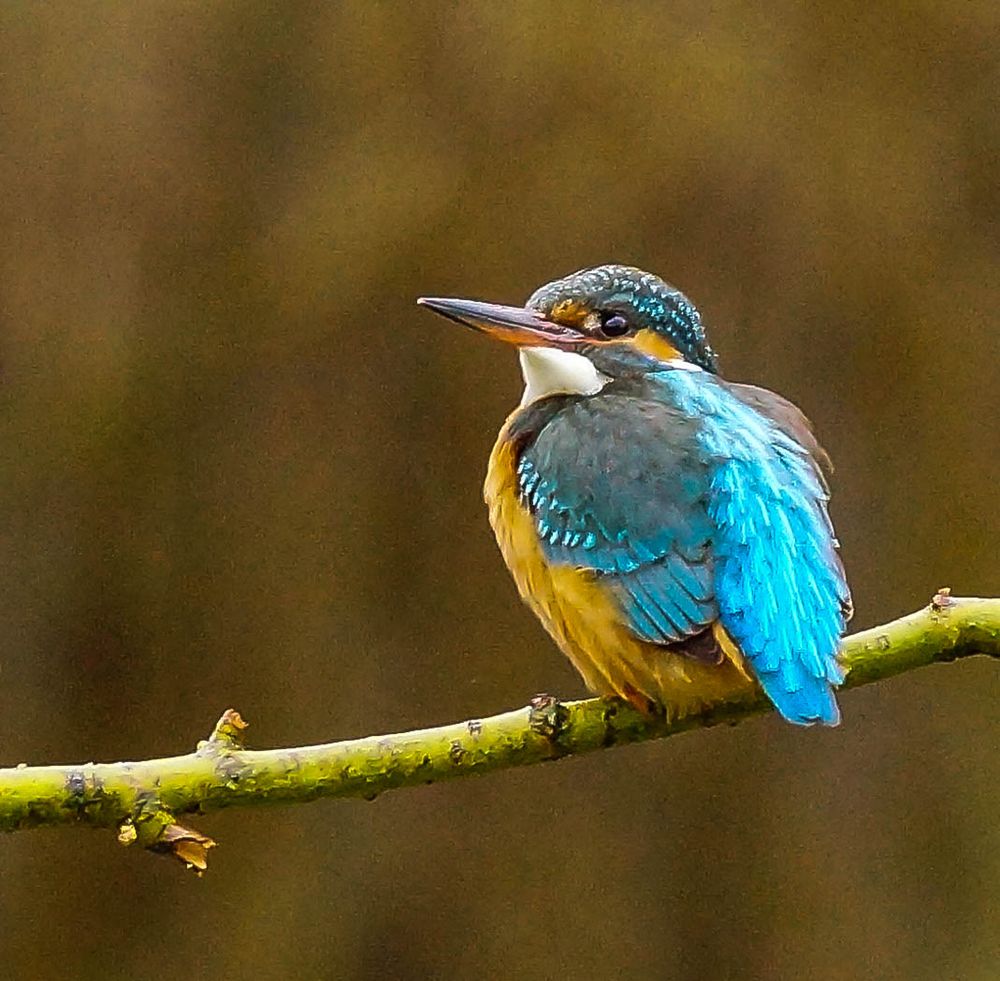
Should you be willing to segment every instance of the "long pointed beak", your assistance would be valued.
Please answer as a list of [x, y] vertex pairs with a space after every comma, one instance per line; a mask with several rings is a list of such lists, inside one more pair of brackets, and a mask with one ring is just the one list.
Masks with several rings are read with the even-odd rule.
[[524, 307], [514, 307], [463, 299], [421, 297], [417, 302], [444, 317], [517, 346], [539, 346], [563, 348], [573, 348], [586, 339], [586, 335], [572, 328], [548, 320], [540, 312]]

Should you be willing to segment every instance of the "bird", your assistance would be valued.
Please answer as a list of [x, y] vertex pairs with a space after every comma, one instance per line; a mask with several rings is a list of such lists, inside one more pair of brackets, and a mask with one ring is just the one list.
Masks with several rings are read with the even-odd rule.
[[517, 347], [524, 384], [522, 399], [503, 425], [489, 458], [484, 494], [493, 531], [518, 591], [592, 692], [674, 719], [711, 709], [718, 701], [764, 693], [783, 718], [798, 725], [838, 725], [840, 715], [835, 690], [846, 676], [837, 654], [853, 605], [828, 508], [830, 462], [805, 416], [791, 401], [765, 389], [724, 379], [697, 308], [684, 294], [659, 277], [631, 266], [607, 264], [577, 271], [539, 287], [521, 307], [448, 297], [422, 297], [417, 302], [444, 317]]

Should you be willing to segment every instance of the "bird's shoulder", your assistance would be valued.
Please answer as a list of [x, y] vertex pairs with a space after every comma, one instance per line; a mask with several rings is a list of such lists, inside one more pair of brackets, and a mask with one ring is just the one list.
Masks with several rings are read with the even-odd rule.
[[826, 478], [832, 474], [833, 468], [830, 457], [818, 441], [811, 423], [799, 407], [789, 400], [767, 389], [749, 384], [730, 382], [720, 379], [720, 384], [736, 399], [762, 416], [806, 451], [818, 472]]
[[547, 475], [559, 483], [565, 504], [580, 496], [612, 504], [616, 500], [631, 499], [634, 510], [638, 495], [663, 499], [677, 496], [677, 475], [705, 476], [710, 462], [698, 437], [705, 420], [673, 403], [645, 392], [613, 391], [590, 397], [555, 397], [524, 408], [512, 422], [509, 435], [517, 445], [517, 459], [525, 468]]

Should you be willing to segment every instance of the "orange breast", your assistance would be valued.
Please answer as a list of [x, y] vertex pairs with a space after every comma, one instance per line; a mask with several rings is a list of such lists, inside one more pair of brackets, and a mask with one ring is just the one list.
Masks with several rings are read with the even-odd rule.
[[706, 664], [636, 638], [626, 626], [615, 602], [593, 571], [567, 566], [553, 566], [546, 562], [530, 512], [519, 502], [514, 447], [505, 437], [506, 424], [492, 450], [484, 491], [491, 522], [500, 550], [520, 593], [592, 691], [600, 695], [617, 695], [641, 707], [646, 700], [663, 705], [671, 715], [684, 715], [736, 691], [753, 687], [741, 656], [727, 638], [720, 638], [726, 656], [720, 665]]

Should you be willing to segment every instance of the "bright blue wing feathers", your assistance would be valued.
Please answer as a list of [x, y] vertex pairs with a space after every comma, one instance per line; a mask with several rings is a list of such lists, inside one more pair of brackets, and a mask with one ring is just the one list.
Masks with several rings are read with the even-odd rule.
[[850, 608], [850, 597], [826, 508], [826, 486], [815, 459], [797, 439], [730, 396], [721, 386], [712, 386], [695, 398], [702, 409], [714, 408], [716, 424], [705, 428], [705, 446], [721, 458], [713, 472], [710, 512], [716, 530], [713, 547], [716, 563], [716, 587], [722, 624], [748, 660], [764, 690], [786, 718], [793, 722], [837, 724], [839, 713], [833, 689], [845, 676], [835, 656]]

